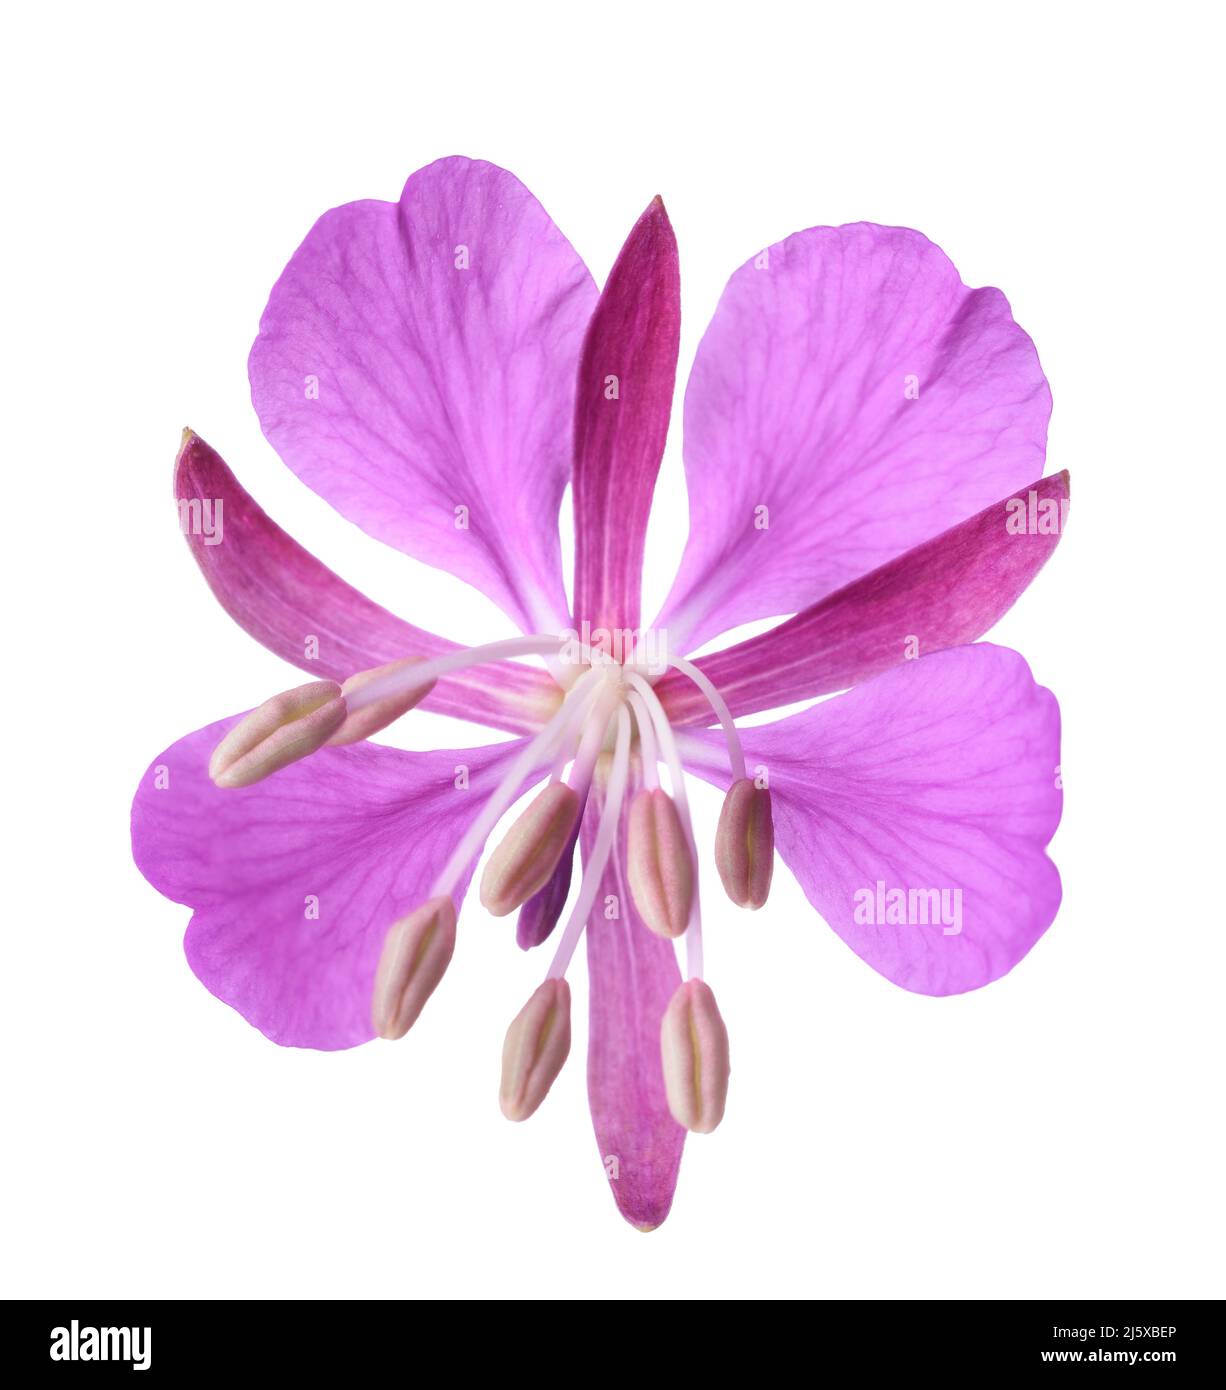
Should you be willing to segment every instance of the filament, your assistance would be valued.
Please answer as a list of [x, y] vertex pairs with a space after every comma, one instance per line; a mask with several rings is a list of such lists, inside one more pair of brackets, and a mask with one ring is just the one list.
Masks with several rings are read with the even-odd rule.
[[671, 655], [668, 662], [691, 679], [705, 696], [721, 723], [727, 744], [730, 767], [734, 780], [745, 779], [746, 767], [743, 750], [735, 724], [725, 699], [714, 684], [701, 669], [685, 658]]
[[586, 864], [579, 893], [545, 979], [556, 979], [564, 977], [595, 901], [619, 825], [621, 808], [629, 778], [630, 716], [622, 704], [617, 710], [617, 734], [603, 807], [593, 848]]

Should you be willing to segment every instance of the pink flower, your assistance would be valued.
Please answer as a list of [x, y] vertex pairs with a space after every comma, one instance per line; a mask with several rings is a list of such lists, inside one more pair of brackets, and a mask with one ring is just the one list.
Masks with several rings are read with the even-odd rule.
[[[767, 898], [775, 847], [818, 911], [862, 959], [899, 986], [936, 996], [978, 988], [1011, 970], [1054, 919], [1061, 884], [1044, 850], [1060, 817], [1058, 705], [1013, 651], [973, 642], [1008, 609], [1057, 545], [1068, 500], [1068, 475], [1042, 477], [1050, 395], [1033, 346], [996, 289], [967, 290], [943, 252], [915, 231], [862, 224], [805, 230], [757, 255], [733, 275], [698, 352], [684, 400], [690, 532], [674, 587], [654, 624], [642, 627], [639, 590], [644, 533], [672, 405], [680, 319], [677, 243], [658, 198], [636, 224], [602, 292], [540, 205], [511, 174], [453, 157], [413, 175], [399, 203], [361, 202], [330, 211], [314, 226], [273, 290], [249, 363], [253, 400], [268, 440], [306, 483], [374, 537], [479, 586], [525, 635], [469, 652], [374, 605], [303, 550], [257, 506], [215, 451], [189, 431], [176, 462], [176, 494], [193, 554], [222, 605], [260, 642], [311, 673], [312, 684], [191, 734], [160, 755], [143, 779], [132, 810], [135, 860], [160, 892], [193, 908], [186, 955], [204, 984], [279, 1044], [332, 1050], [407, 1031], [444, 975], [469, 881], [492, 827], [522, 792], [543, 785], [487, 864], [481, 898], [497, 916], [519, 909], [519, 944], [533, 947], [564, 923], [546, 979], [509, 1028], [503, 1062], [502, 1108], [519, 1120], [539, 1106], [570, 1049], [568, 964], [585, 927], [590, 978], [589, 1087], [599, 1153], [617, 1158], [613, 1195], [628, 1221], [651, 1229], [668, 1215], [686, 1132], [714, 1129], [728, 1097], [728, 1035], [702, 970], [699, 870], [713, 861], [732, 900], [753, 909]], [[489, 746], [411, 754], [366, 740], [416, 703], [517, 735]], [[715, 846], [695, 844], [682, 769], [727, 790]], [[573, 600], [564, 592], [557, 518], [566, 483], [573, 483], [577, 551]], [[769, 632], [690, 663], [683, 655], [738, 624], [795, 613]], [[775, 723], [739, 730], [735, 718], [836, 691], [846, 692]], [[568, 913], [574, 844], [585, 866]], [[685, 944], [684, 983], [673, 941]]]

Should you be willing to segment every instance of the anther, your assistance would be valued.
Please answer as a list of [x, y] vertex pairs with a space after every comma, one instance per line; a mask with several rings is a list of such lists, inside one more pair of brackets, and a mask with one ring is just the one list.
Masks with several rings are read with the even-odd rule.
[[482, 903], [494, 916], [504, 916], [524, 903], [547, 884], [570, 840], [582, 810], [583, 801], [574, 788], [559, 782], [548, 785], [531, 803], [516, 821], [488, 860], [482, 879], [480, 894]]
[[774, 848], [772, 807], [769, 789], [757, 787], [750, 778], [734, 781], [727, 792], [718, 823], [715, 841], [716, 867], [729, 898], [738, 906], [759, 909], [767, 900], [773, 872]]
[[428, 901], [389, 928], [376, 974], [372, 1000], [372, 1023], [376, 1034], [387, 1039], [398, 1039], [408, 1032], [446, 971], [454, 951], [456, 935], [456, 913], [451, 897], [439, 896]]
[[660, 788], [639, 790], [630, 804], [627, 832], [627, 876], [634, 904], [648, 927], [661, 936], [674, 938], [683, 934], [690, 919], [694, 890], [694, 869], [690, 847], [672, 798]]
[[[349, 710], [344, 721], [328, 741], [330, 746], [342, 746], [368, 738], [386, 727], [413, 708], [429, 695], [436, 682], [431, 679], [418, 684], [408, 684], [367, 704]], [[421, 658], [408, 658], [354, 674], [343, 683], [341, 690], [348, 704], [353, 703], [351, 697], [373, 682], [400, 675], [411, 679], [411, 667], [424, 664]]]
[[532, 1115], [543, 1101], [565, 1062], [570, 1048], [570, 992], [566, 980], [550, 978], [539, 987], [508, 1028], [503, 1048], [500, 1105], [503, 1113], [509, 1120], [522, 1121]]
[[250, 713], [219, 742], [212, 755], [207, 771], [218, 788], [231, 789], [252, 784], [321, 748], [347, 717], [341, 687], [331, 681], [318, 681], [278, 694]]
[[694, 1132], [709, 1133], [717, 1127], [724, 1115], [730, 1069], [727, 1031], [710, 988], [702, 980], [690, 979], [678, 988], [668, 1006], [661, 1027], [661, 1052], [668, 1107], [677, 1123]]

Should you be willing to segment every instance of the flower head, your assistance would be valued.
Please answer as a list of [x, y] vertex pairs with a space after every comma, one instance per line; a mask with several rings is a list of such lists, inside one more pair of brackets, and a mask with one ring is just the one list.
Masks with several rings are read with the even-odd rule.
[[[477, 585], [521, 634], [468, 650], [377, 607], [308, 554], [258, 507], [210, 445], [188, 431], [175, 466], [180, 515], [225, 514], [224, 534], [187, 526], [191, 550], [222, 605], [258, 640], [310, 673], [311, 682], [186, 737], [156, 759], [133, 805], [134, 855], [154, 886], [194, 909], [185, 949], [202, 982], [279, 1044], [330, 1049], [407, 1034], [444, 978], [457, 934], [480, 908], [465, 895], [489, 835], [525, 792], [533, 795], [486, 862], [479, 899], [496, 917], [515, 913], [521, 947], [557, 940], [542, 983], [508, 1027], [499, 1097], [509, 1119], [525, 1119], [543, 1103], [571, 1048], [569, 965], [585, 933], [590, 984], [588, 1085], [600, 1154], [617, 1158], [613, 1193], [626, 1219], [649, 1230], [668, 1215], [686, 1133], [714, 1130], [728, 1103], [730, 1037], [703, 968], [701, 888], [713, 866], [731, 901], [750, 910], [767, 903], [776, 849], [818, 911], [862, 959], [899, 986], [937, 996], [977, 988], [1008, 972], [1052, 922], [1061, 888], [1044, 850], [1060, 817], [1058, 707], [1015, 653], [975, 641], [1013, 602], [1057, 545], [1068, 500], [1067, 475], [1042, 477], [1050, 396], [1033, 347], [997, 290], [967, 290], [943, 252], [914, 231], [863, 224], [806, 230], [760, 253], [733, 275], [698, 352], [684, 400], [691, 531], [663, 612], [643, 625], [639, 583], [648, 514], [669, 425], [681, 324], [675, 234], [659, 198], [638, 219], [602, 291], [537, 202], [506, 170], [457, 157], [413, 175], [398, 203], [356, 202], [320, 218], [274, 288], [249, 362], [253, 399], [266, 435], [301, 479], [374, 537]], [[494, 745], [411, 754], [369, 740], [418, 704], [514, 734]], [[698, 841], [688, 802], [694, 776], [726, 795], [714, 844]], [[576, 548], [573, 595], [563, 587], [557, 517], [566, 483], [573, 484]], [[694, 659], [687, 655], [731, 627], [792, 614], [764, 634]], [[843, 691], [778, 722], [741, 729], [738, 717]]]

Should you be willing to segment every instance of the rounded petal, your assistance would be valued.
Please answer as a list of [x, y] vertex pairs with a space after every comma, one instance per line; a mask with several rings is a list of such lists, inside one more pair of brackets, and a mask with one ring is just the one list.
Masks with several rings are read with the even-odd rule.
[[1032, 342], [1013, 321], [1008, 303], [998, 289], [967, 289], [943, 251], [910, 229], [857, 224], [803, 231], [754, 258], [732, 276], [698, 352], [685, 398], [685, 458], [692, 524], [679, 575], [656, 626], [667, 628], [675, 650], [685, 650], [744, 622], [796, 612], [932, 536], [938, 535], [1042, 474], [1051, 397]]
[[[1045, 850], [1061, 816], [1059, 710], [1053, 694], [1035, 683], [1023, 658], [1008, 649], [980, 643], [911, 661], [791, 718], [742, 731], [747, 762], [770, 780], [777, 849], [818, 911], [857, 954], [893, 982], [922, 994], [943, 995], [975, 989], [1005, 974], [1027, 953], [1052, 921], [1060, 901], [1060, 879]], [[720, 738], [705, 733], [685, 741], [695, 771], [724, 787], [729, 782]]]
[[534, 197], [510, 173], [488, 163], [450, 157], [412, 175], [398, 204], [367, 200], [337, 208], [319, 219], [273, 289], [249, 363], [253, 400], [266, 435], [299, 477], [367, 533], [481, 588], [527, 631], [566, 626], [556, 515], [569, 474], [574, 387], [583, 334], [597, 296], [590, 273]]
[[[139, 868], [160, 892], [195, 909], [184, 943], [190, 965], [205, 985], [278, 1044], [330, 1050], [352, 1046], [373, 1038], [370, 1000], [388, 928], [429, 898], [435, 876], [521, 747], [520, 739], [487, 747], [418, 754], [365, 743], [321, 750], [256, 785], [236, 790], [218, 790], [207, 777], [208, 755], [238, 717], [208, 726], [179, 741], [157, 758], [141, 781], [132, 810], [133, 853]], [[476, 855], [457, 893], [466, 889]]]

